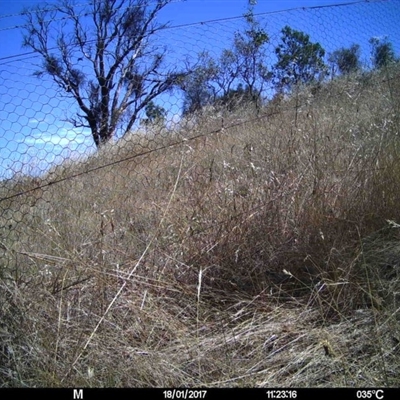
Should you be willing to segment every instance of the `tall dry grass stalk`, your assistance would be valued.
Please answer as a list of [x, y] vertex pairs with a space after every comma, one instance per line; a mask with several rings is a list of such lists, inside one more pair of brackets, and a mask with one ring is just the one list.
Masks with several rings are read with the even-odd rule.
[[399, 386], [399, 271], [400, 171], [398, 138], [400, 89], [397, 66], [378, 73], [339, 79], [311, 93], [311, 88], [301, 88], [292, 97], [263, 108], [258, 115], [247, 109], [213, 118], [204, 114], [197, 117], [196, 124], [171, 133], [163, 130], [132, 136], [103, 150], [85, 161], [57, 167], [39, 183], [25, 178], [2, 187], [1, 217], [0, 326], [0, 380], [2, 386], [209, 386], [294, 386]]

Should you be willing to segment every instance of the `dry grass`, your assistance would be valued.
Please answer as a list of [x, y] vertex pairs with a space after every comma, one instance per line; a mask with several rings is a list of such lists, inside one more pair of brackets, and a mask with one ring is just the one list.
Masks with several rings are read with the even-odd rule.
[[[84, 162], [64, 164], [39, 181], [24, 179], [2, 185], [2, 198], [33, 189], [25, 194], [1, 202], [0, 339], [0, 386], [151, 387], [181, 386], [230, 387], [310, 387], [398, 386], [400, 373], [399, 275], [400, 169], [398, 144], [400, 93], [397, 67], [380, 73], [338, 80], [320, 89], [314, 96], [307, 88], [260, 111], [258, 117], [246, 108], [235, 114], [221, 117], [199, 116], [196, 124], [173, 133], [157, 131], [147, 135], [135, 135], [107, 148]], [[60, 182], [34, 190], [56, 179]]]

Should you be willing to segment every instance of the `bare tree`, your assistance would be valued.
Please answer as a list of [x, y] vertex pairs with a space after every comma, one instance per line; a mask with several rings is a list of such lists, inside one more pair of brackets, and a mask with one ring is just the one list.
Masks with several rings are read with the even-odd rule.
[[63, 92], [75, 100], [79, 108], [78, 114], [68, 120], [76, 127], [89, 127], [95, 143], [98, 148], [115, 136], [117, 129], [121, 129], [123, 135], [131, 130], [141, 111], [162, 93], [171, 89], [183, 75], [166, 69], [165, 64], [166, 49], [156, 45], [153, 39], [158, 32], [167, 26], [156, 22], [156, 16], [171, 0], [93, 0], [83, 6], [71, 0], [60, 0], [55, 4], [49, 4], [25, 11], [26, 21], [23, 44], [41, 56], [42, 64], [36, 73], [38, 77], [48, 74]]

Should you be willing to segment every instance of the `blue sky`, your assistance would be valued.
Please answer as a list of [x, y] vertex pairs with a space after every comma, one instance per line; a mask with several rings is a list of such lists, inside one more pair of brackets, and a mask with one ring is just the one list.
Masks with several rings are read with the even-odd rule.
[[[0, 0], [0, 178], [8, 178], [17, 173], [39, 174], [47, 170], [49, 166], [64, 159], [77, 157], [83, 153], [87, 154], [95, 149], [89, 131], [74, 129], [65, 119], [74, 111], [74, 104], [63, 96], [49, 79], [39, 79], [32, 76], [38, 59], [28, 54], [29, 50], [21, 47], [22, 38], [20, 27], [24, 22], [20, 14], [22, 9], [42, 2], [35, 0]], [[312, 41], [319, 41], [328, 53], [340, 47], [357, 43], [361, 45], [363, 62], [369, 63], [368, 39], [373, 36], [388, 36], [393, 43], [397, 55], [400, 49], [399, 37], [400, 0], [365, 2], [344, 6], [308, 9], [312, 7], [351, 3], [351, 0], [291, 0], [281, 1], [259, 0], [254, 10], [263, 24], [271, 38], [271, 64], [273, 64], [273, 49], [278, 43], [280, 29], [286, 24], [310, 34]], [[179, 27], [163, 32], [163, 39], [172, 49], [170, 56], [180, 61], [184, 56], [195, 57], [204, 48], [217, 58], [223, 48], [229, 48], [233, 32], [241, 27], [242, 20], [233, 17], [239, 17], [247, 10], [247, 0], [187, 0], [173, 2], [160, 13], [159, 20]], [[181, 99], [176, 95], [171, 97], [161, 97], [162, 106], [170, 111], [169, 118], [180, 111]], [[221, 19], [229, 20], [199, 24], [195, 23]], [[85, 4], [89, 0], [80, 0], [79, 4]], [[51, 0], [46, 3], [56, 2]]]

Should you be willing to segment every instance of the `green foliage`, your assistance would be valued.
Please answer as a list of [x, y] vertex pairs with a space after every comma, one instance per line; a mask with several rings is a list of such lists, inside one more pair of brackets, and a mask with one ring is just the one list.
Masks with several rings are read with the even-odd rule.
[[392, 42], [388, 41], [387, 37], [382, 38], [374, 37], [369, 40], [371, 47], [372, 61], [374, 68], [378, 69], [384, 67], [388, 65], [396, 60], [394, 52]]
[[239, 84], [236, 89], [231, 89], [217, 99], [217, 104], [222, 106], [230, 111], [234, 111], [246, 104], [261, 104], [262, 100], [260, 93], [253, 93], [249, 87], [245, 87], [241, 84]]
[[323, 78], [326, 74], [327, 68], [324, 62], [325, 51], [319, 43], [314, 43], [310, 41], [310, 36], [303, 32], [295, 30], [286, 25], [282, 30], [281, 44], [276, 47], [275, 52], [278, 60], [275, 66], [275, 79], [278, 90], [286, 89], [290, 91], [292, 87], [298, 84], [307, 84], [313, 82], [314, 80]]
[[334, 72], [333, 73], [334, 75], [337, 69], [340, 74], [346, 74], [357, 71], [361, 68], [360, 61], [360, 45], [356, 44], [352, 44], [348, 49], [343, 47], [334, 51], [329, 57], [329, 62], [332, 63]]
[[254, 17], [253, 9], [250, 7], [245, 16], [247, 27], [243, 32], [236, 32], [234, 37], [233, 52], [236, 56], [234, 66], [237, 72], [237, 78], [239, 82], [244, 84], [252, 97], [257, 98], [260, 94], [266, 81], [272, 78], [272, 75], [269, 71], [265, 61], [267, 57], [265, 46], [270, 40], [269, 36], [265, 30]]
[[246, 26], [245, 30], [235, 32], [232, 47], [228, 49], [223, 50], [219, 59], [214, 59], [206, 52], [200, 53], [198, 61], [192, 71], [179, 86], [184, 92], [183, 114], [191, 113], [198, 110], [207, 105], [216, 103], [235, 108], [231, 101], [236, 103], [242, 99], [255, 102], [258, 107], [261, 102], [261, 94], [266, 81], [272, 79], [272, 74], [265, 63], [268, 58], [265, 45], [269, 42], [269, 37], [266, 31], [255, 19], [251, 6], [245, 16]]
[[145, 110], [147, 118], [142, 120], [143, 124], [145, 125], [160, 124], [160, 125], [164, 124], [166, 116], [166, 110], [162, 107], [157, 105], [152, 101], [146, 106]]
[[218, 67], [216, 63], [206, 51], [199, 54], [198, 61], [191, 71], [178, 85], [184, 92], [183, 113], [185, 115], [192, 113], [199, 110], [205, 106], [212, 103], [215, 99], [215, 90], [211, 84], [218, 72]]

